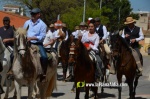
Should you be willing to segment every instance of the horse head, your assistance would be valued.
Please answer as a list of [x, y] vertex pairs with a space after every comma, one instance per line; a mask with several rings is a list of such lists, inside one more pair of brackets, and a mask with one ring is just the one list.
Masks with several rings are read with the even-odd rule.
[[29, 26], [25, 29], [21, 27], [13, 31], [15, 31], [15, 38], [14, 43], [16, 52], [22, 56], [24, 56], [26, 52], [27, 48], [27, 43], [28, 45], [26, 34], [27, 36], [27, 31], [29, 27]]
[[112, 53], [113, 57], [116, 58], [119, 56], [121, 45], [120, 36], [118, 32], [116, 32], [110, 35], [110, 41]]

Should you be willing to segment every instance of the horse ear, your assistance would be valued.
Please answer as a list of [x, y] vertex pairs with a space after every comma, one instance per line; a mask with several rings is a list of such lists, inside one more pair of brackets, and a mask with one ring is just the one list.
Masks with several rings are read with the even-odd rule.
[[27, 31], [29, 28], [29, 24], [26, 29]]
[[12, 26], [14, 31], [16, 31], [16, 29], [14, 25]]

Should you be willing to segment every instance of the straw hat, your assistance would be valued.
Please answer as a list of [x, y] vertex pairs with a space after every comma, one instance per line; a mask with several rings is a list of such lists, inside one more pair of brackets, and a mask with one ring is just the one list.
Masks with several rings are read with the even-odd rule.
[[75, 26], [75, 30], [79, 30], [80, 29], [79, 26]]
[[54, 27], [54, 24], [50, 24], [49, 28], [50, 26], [50, 28]]
[[131, 17], [127, 17], [126, 20], [127, 21], [123, 23], [126, 24], [130, 24], [136, 22], [134, 21], [136, 20]]

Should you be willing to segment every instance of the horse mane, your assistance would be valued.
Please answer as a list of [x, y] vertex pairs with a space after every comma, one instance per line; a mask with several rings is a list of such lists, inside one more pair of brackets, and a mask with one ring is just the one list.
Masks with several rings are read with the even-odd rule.
[[21, 27], [20, 27], [16, 30], [16, 34], [21, 34], [26, 35], [27, 30], [25, 28]]
[[125, 48], [130, 49], [129, 45], [125, 39], [120, 35], [119, 36], [120, 40], [124, 46]]
[[80, 66], [86, 66], [89, 71], [91, 68], [92, 63], [93, 63], [89, 56], [89, 55], [88, 51], [84, 45], [81, 41], [77, 40], [78, 44], [79, 44], [79, 48], [78, 51], [80, 52], [78, 56], [77, 54], [77, 62], [81, 63], [80, 64]]

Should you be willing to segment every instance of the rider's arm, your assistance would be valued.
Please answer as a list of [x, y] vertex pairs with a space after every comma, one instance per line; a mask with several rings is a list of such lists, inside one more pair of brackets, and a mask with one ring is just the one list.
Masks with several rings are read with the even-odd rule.
[[136, 38], [136, 40], [137, 42], [144, 39], [144, 37], [142, 29], [140, 28], [139, 34], [139, 38]]
[[95, 37], [96, 35], [96, 39], [94, 45], [91, 45], [90, 43], [90, 47], [94, 50], [98, 50], [99, 42], [99, 37], [96, 33]]
[[124, 39], [125, 37], [124, 30], [123, 29], [121, 37], [122, 36]]
[[65, 40], [69, 39], [68, 38], [68, 31], [66, 31], [66, 35]]
[[104, 40], [108, 39], [107, 38], [107, 31], [106, 26], [103, 26], [103, 32], [104, 36], [101, 38]]

